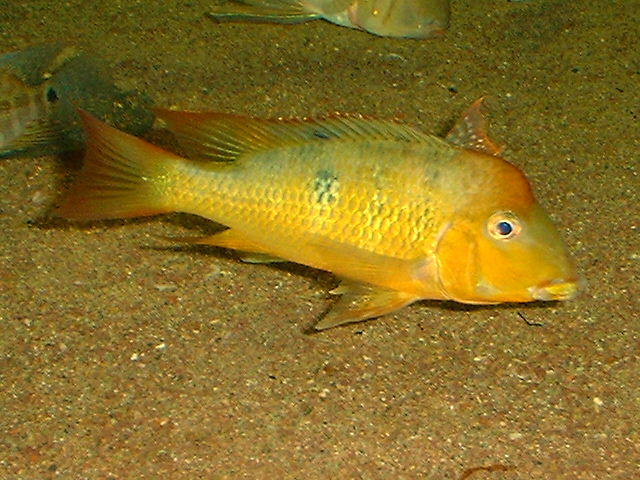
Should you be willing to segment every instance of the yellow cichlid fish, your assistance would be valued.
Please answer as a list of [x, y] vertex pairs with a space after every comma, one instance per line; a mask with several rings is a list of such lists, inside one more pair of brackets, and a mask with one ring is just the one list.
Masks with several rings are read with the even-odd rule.
[[224, 5], [219, 6], [209, 13], [210, 18], [223, 21], [244, 21], [290, 23], [298, 23], [318, 19], [323, 19], [338, 25], [363, 30], [376, 35], [390, 37], [429, 38], [442, 33], [447, 29], [449, 22], [449, 0], [237, 0]]
[[354, 116], [337, 116], [321, 120], [264, 120], [219, 113], [195, 113], [160, 110], [155, 113], [173, 131], [192, 159], [183, 158], [115, 129], [86, 114], [82, 115], [89, 143], [84, 165], [57, 213], [69, 219], [88, 220], [142, 216], [178, 211], [199, 215], [230, 227], [219, 234], [190, 241], [249, 252], [254, 260], [291, 261], [330, 271], [343, 280], [334, 292], [342, 297], [316, 326], [318, 330], [383, 315], [421, 299], [442, 299], [474, 304], [570, 299], [577, 291], [577, 273], [560, 235], [533, 195], [527, 179], [519, 169], [497, 156], [498, 150], [485, 134], [479, 99], [472, 106], [444, 140], [420, 132], [400, 123]]

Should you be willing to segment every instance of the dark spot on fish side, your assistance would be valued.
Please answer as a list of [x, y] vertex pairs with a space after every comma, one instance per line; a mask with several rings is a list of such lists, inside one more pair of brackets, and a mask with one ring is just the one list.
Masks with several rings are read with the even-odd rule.
[[55, 89], [53, 88], [49, 88], [46, 93], [46, 97], [48, 102], [53, 103], [58, 102], [59, 98]]
[[314, 136], [321, 139], [328, 139], [330, 138], [328, 134], [327, 133], [320, 130], [315, 130], [313, 133]]
[[314, 200], [319, 203], [328, 204], [334, 203], [337, 199], [339, 186], [338, 177], [333, 172], [326, 170], [320, 170], [316, 172], [313, 184], [314, 195], [315, 194]]

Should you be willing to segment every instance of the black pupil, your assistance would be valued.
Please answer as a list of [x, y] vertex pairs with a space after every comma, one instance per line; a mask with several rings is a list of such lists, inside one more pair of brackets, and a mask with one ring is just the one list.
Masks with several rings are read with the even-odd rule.
[[507, 221], [501, 221], [496, 224], [496, 229], [499, 234], [503, 236], [507, 236], [512, 233], [513, 229], [513, 226]]

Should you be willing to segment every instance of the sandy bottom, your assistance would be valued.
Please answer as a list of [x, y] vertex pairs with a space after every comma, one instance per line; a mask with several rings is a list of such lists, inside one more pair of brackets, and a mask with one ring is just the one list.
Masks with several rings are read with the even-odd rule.
[[44, 41], [66, 40], [110, 61], [121, 84], [145, 90], [159, 105], [273, 116], [299, 116], [341, 111], [400, 118], [428, 132], [442, 134], [475, 98], [487, 96], [493, 140], [506, 145], [505, 156], [526, 171], [540, 199], [560, 226], [588, 286], [577, 300], [565, 303], [475, 308], [438, 302], [421, 302], [381, 319], [310, 336], [303, 333], [329, 306], [333, 276], [294, 265], [278, 267], [245, 264], [225, 252], [202, 248], [166, 248], [156, 235], [185, 235], [206, 224], [177, 214], [136, 221], [75, 225], [47, 217], [80, 160], [71, 156], [0, 160], [0, 477], [10, 479], [256, 478], [629, 479], [640, 470], [639, 220], [640, 216], [638, 2], [535, 1], [453, 1], [451, 30], [436, 41], [385, 39], [319, 22], [296, 26], [217, 24], [205, 16], [210, 1], [123, 2], [119, 1], [11, 2], [0, 11], [0, 53]]

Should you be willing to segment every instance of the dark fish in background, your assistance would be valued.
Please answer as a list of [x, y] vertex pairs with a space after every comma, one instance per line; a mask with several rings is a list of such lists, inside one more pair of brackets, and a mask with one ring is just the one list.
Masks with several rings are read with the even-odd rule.
[[135, 135], [141, 135], [150, 129], [154, 119], [149, 98], [134, 91], [123, 91], [114, 84], [110, 71], [104, 62], [59, 42], [33, 46], [19, 51], [0, 55], [0, 157], [27, 156], [38, 156], [83, 149], [85, 144], [84, 134], [76, 108], [86, 110], [106, 122]]
[[427, 38], [443, 33], [448, 27], [450, 10], [449, 0], [233, 0], [214, 8], [209, 14], [211, 18], [222, 21], [242, 21], [288, 23], [298, 23], [318, 19], [323, 19], [342, 26], [363, 30], [376, 35], [388, 37]]

